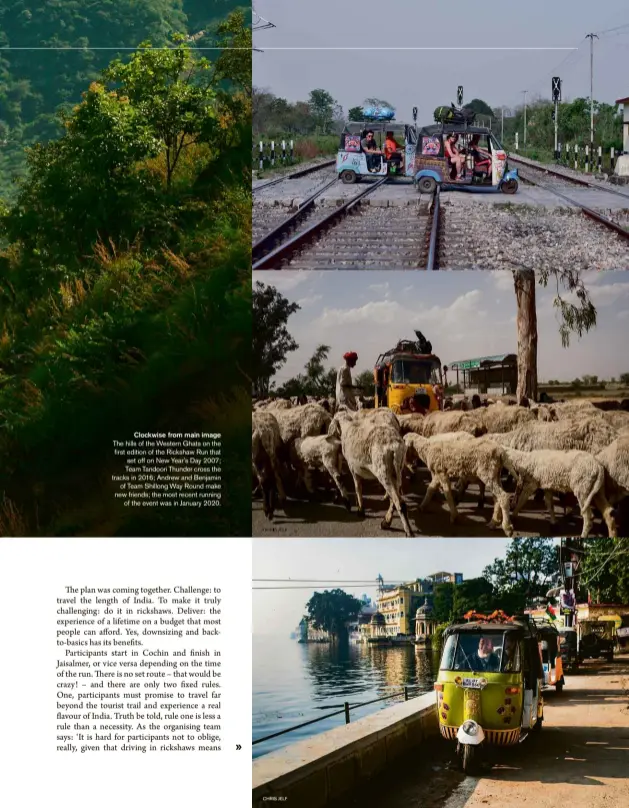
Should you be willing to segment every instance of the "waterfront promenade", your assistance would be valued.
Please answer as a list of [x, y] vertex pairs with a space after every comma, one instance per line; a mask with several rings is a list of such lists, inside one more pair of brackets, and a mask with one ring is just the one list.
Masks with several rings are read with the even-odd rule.
[[[316, 737], [309, 748], [298, 744], [254, 761], [254, 805], [268, 804], [269, 794], [282, 795], [282, 788], [273, 789], [273, 771], [287, 783], [288, 804], [299, 794], [301, 804], [314, 808], [482, 808], [489, 805], [504, 808], [554, 808], [558, 805], [585, 808], [602, 805], [606, 808], [625, 808], [629, 803], [629, 655], [622, 655], [612, 662], [587, 661], [578, 675], [566, 677], [564, 692], [545, 691], [544, 729], [513, 749], [504, 749], [490, 772], [481, 777], [468, 777], [458, 770], [453, 747], [437, 735], [432, 693], [382, 711], [376, 715]], [[312, 754], [318, 748], [321, 766]], [[292, 760], [292, 772], [285, 764]]]
[[545, 691], [544, 726], [539, 736], [530, 736], [515, 749], [504, 751], [498, 764], [485, 777], [468, 777], [457, 770], [450, 747], [435, 740], [430, 750], [419, 749], [414, 759], [424, 758], [421, 766], [414, 767], [412, 758], [403, 760], [387, 777], [382, 777], [343, 802], [345, 808], [483, 808], [490, 805], [502, 808], [555, 808], [560, 805], [576, 808], [625, 808], [629, 803], [629, 655], [617, 657], [612, 664], [587, 660], [578, 676], [566, 676], [566, 686], [560, 695], [553, 690]]

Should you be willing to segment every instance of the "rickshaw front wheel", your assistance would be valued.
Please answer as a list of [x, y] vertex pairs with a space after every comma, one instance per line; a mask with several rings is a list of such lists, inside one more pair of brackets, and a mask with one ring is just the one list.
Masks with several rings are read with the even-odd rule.
[[501, 188], [503, 193], [511, 195], [516, 193], [519, 186], [517, 180], [511, 179], [502, 183]]
[[352, 184], [357, 181], [357, 177], [356, 173], [350, 170], [344, 170], [340, 176], [341, 179], [344, 184]]
[[436, 191], [437, 184], [436, 180], [432, 177], [422, 177], [418, 183], [418, 188], [421, 193], [432, 194]]
[[479, 761], [479, 756], [480, 758], [478, 747], [470, 744], [464, 744], [462, 747], [461, 760], [462, 758], [462, 767], [465, 774], [472, 775], [478, 771]]
[[543, 717], [539, 718], [533, 728], [533, 732], [538, 733], [540, 733], [543, 727]]
[[558, 681], [555, 686], [556, 690], [557, 693], [561, 693], [563, 689], [564, 685], [563, 681]]

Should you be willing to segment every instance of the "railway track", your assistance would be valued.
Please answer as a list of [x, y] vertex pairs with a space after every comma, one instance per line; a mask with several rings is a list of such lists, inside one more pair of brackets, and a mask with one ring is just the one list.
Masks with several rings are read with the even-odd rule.
[[[623, 227], [612, 219], [592, 209], [560, 191], [559, 187], [564, 188], [576, 184], [599, 190], [599, 186], [592, 185], [586, 181], [544, 168], [537, 168], [526, 164], [525, 172], [519, 171], [520, 178], [530, 184], [541, 188], [557, 196], [580, 210], [583, 215], [614, 232], [629, 243], [629, 230]], [[610, 192], [626, 197], [629, 204], [629, 196], [614, 189]], [[554, 178], [551, 182], [544, 181], [546, 173]], [[562, 181], [560, 186], [556, 180]]]
[[554, 178], [563, 180], [569, 185], [576, 185], [589, 188], [595, 190], [600, 190], [627, 199], [629, 205], [629, 193], [611, 187], [602, 181], [598, 182], [592, 182], [581, 177], [577, 177], [549, 166], [532, 161], [514, 157], [509, 154], [509, 161], [525, 166], [528, 169], [532, 169], [549, 175]]
[[[270, 233], [255, 244], [253, 269], [301, 269], [402, 268], [421, 268], [428, 217], [422, 214], [419, 205], [383, 207], [362, 204], [368, 197], [372, 197], [387, 181], [386, 176], [363, 189], [329, 213], [323, 213], [319, 220], [291, 235], [287, 235], [297, 221], [305, 205], [282, 222]], [[270, 247], [270, 252], [261, 254]], [[313, 203], [312, 197], [306, 202]]]
[[289, 173], [259, 185], [253, 186], [252, 190], [253, 194], [287, 180], [297, 179], [330, 167], [336, 164], [336, 160], [329, 160], [315, 165], [300, 169], [294, 172]]

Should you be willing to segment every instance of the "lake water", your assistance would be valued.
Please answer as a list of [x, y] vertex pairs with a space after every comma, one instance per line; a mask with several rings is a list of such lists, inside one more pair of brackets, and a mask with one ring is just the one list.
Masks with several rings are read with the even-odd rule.
[[[253, 740], [321, 716], [327, 712], [342, 708], [343, 702], [360, 703], [398, 692], [406, 685], [411, 686], [409, 696], [431, 691], [436, 677], [438, 657], [430, 652], [416, 651], [415, 647], [381, 648], [364, 645], [301, 644], [288, 638], [253, 636]], [[342, 714], [253, 746], [253, 758], [344, 724], [345, 718]], [[352, 721], [400, 701], [398, 697], [350, 711]]]

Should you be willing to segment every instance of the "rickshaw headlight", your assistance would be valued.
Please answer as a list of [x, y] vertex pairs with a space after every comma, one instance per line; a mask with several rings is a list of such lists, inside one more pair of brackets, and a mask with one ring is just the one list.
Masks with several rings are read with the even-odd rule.
[[442, 692], [444, 688], [443, 684], [438, 683], [434, 683], [434, 690], [440, 692]]
[[463, 723], [462, 728], [465, 733], [472, 736], [476, 735], [478, 731], [478, 726], [475, 722], [471, 721], [467, 721]]
[[505, 688], [505, 694], [510, 695], [514, 695], [520, 693], [520, 687], [512, 686], [510, 687]]

